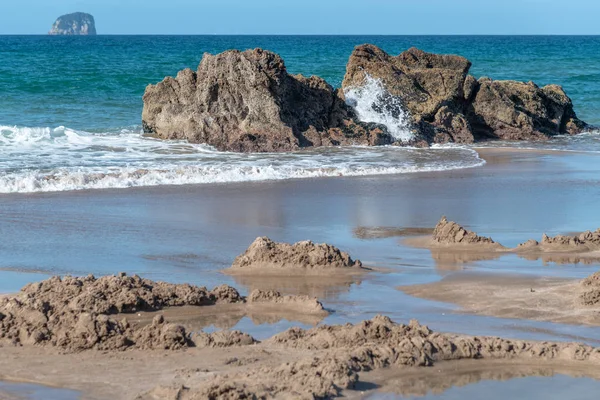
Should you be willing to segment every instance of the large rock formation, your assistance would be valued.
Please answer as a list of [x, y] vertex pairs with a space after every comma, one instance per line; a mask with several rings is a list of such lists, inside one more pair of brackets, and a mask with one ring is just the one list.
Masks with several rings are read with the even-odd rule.
[[478, 140], [491, 139], [524, 140], [541, 139], [560, 134], [579, 134], [587, 125], [576, 117], [571, 100], [558, 85], [549, 85], [541, 88], [532, 83], [509, 81], [493, 81], [488, 78], [476, 79], [468, 74], [471, 62], [460, 56], [431, 54], [412, 47], [395, 58], [372, 44], [357, 47], [351, 55], [342, 87], [345, 92], [353, 88], [362, 86], [371, 78], [379, 81], [392, 98], [396, 97], [410, 116], [413, 132], [431, 142], [448, 142], [470, 143]]
[[88, 13], [76, 12], [59, 17], [55, 22], [49, 32], [50, 35], [97, 35], [94, 17]]
[[188, 69], [179, 72], [176, 78], [168, 77], [156, 85], [148, 86], [143, 98], [144, 104], [142, 116], [144, 131], [165, 139], [186, 139], [191, 142], [209, 144], [221, 150], [245, 152], [254, 151], [292, 151], [303, 147], [359, 144], [364, 145], [388, 144], [393, 141], [383, 127], [360, 123], [353, 117], [353, 113], [330, 85], [320, 78], [289, 75], [280, 56], [271, 52], [257, 49], [242, 52], [233, 50], [216, 55], [205, 54], [196, 72]]
[[509, 81], [493, 81], [488, 78], [476, 79], [469, 74], [471, 62], [460, 56], [432, 54], [413, 48], [395, 57], [372, 45], [357, 46], [351, 56], [341, 90], [336, 90], [320, 78], [289, 75], [283, 61], [278, 55], [259, 49], [244, 51], [231, 50], [217, 55], [205, 54], [197, 70], [184, 69], [174, 78], [168, 77], [156, 85], [149, 85], [145, 91], [142, 119], [145, 132], [164, 139], [185, 139], [191, 142], [209, 144], [221, 150], [246, 152], [257, 151], [290, 151], [314, 146], [391, 144], [396, 141], [411, 144], [456, 142], [465, 143], [488, 139], [530, 140], [541, 139], [560, 134], [579, 134], [587, 125], [576, 117], [571, 100], [559, 86], [551, 85], [541, 88], [534, 84]]

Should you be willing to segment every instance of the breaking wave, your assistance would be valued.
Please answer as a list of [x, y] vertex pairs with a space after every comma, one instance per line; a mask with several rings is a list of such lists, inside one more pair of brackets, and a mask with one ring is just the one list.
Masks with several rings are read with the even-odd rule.
[[364, 122], [378, 123], [384, 125], [388, 128], [388, 132], [397, 140], [404, 142], [410, 141], [414, 136], [409, 127], [409, 118], [405, 110], [399, 97], [391, 95], [384, 87], [381, 81], [366, 74], [364, 84], [359, 87], [347, 88], [344, 93], [345, 98], [348, 105], [354, 108], [359, 119]]
[[63, 127], [51, 128], [37, 128], [0, 126], [0, 193], [22, 193], [149, 186], [237, 182], [344, 176], [358, 176], [408, 173], [477, 167], [485, 163], [473, 149], [457, 146], [440, 146], [429, 149], [419, 149], [390, 146], [380, 147], [358, 147], [324, 148], [281, 154], [244, 154], [220, 152], [208, 146], [176, 141], [163, 141], [143, 136], [139, 128], [133, 127], [106, 132], [84, 132]]

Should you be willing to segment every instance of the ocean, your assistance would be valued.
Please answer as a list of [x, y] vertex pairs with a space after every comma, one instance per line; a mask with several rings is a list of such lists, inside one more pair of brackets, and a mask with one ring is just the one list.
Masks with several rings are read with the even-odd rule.
[[[142, 97], [145, 87], [188, 67], [195, 70], [204, 52], [216, 53], [229, 49], [263, 48], [277, 52], [284, 58], [289, 72], [320, 76], [339, 88], [345, 72], [345, 66], [354, 46], [364, 43], [374, 43], [393, 55], [413, 46], [432, 52], [460, 54], [473, 62], [472, 74], [500, 79], [532, 80], [541, 85], [555, 83], [562, 85], [573, 99], [578, 116], [589, 123], [600, 126], [600, 37], [570, 36], [249, 36], [107, 36], [85, 37], [0, 36], [0, 193], [21, 193], [168, 185], [239, 182], [335, 176], [362, 176], [407, 173], [478, 167], [484, 164], [474, 148], [463, 146], [440, 146], [425, 150], [392, 147], [368, 148], [318, 149], [283, 155], [259, 155], [223, 153], [206, 146], [173, 141], [161, 141], [142, 136], [141, 125]], [[510, 146], [600, 152], [600, 136], [592, 131], [578, 138], [559, 138], [543, 143], [492, 143], [485, 146]]]

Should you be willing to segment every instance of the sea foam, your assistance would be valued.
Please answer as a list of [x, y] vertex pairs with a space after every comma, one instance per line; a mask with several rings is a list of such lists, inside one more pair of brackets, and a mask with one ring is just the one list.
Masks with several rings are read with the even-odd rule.
[[358, 87], [352, 87], [345, 89], [344, 94], [347, 104], [353, 107], [361, 121], [382, 124], [388, 128], [388, 132], [397, 140], [404, 142], [410, 141], [414, 136], [409, 127], [409, 118], [400, 98], [392, 95], [386, 90], [381, 81], [366, 74], [364, 84]]
[[21, 193], [150, 186], [238, 182], [327, 177], [396, 174], [455, 169], [481, 166], [484, 162], [473, 149], [457, 146], [438, 146], [431, 149], [418, 149], [392, 146], [321, 148], [289, 153], [244, 154], [220, 152], [208, 146], [177, 141], [163, 141], [143, 136], [139, 128], [116, 129], [112, 132], [86, 132], [63, 127], [51, 128], [35, 128], [0, 126], [0, 193]]

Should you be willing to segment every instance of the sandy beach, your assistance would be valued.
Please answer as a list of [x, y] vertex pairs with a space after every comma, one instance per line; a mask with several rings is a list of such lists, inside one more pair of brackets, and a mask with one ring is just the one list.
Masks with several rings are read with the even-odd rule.
[[[1, 213], [5, 240], [1, 243], [0, 292], [15, 293], [26, 283], [40, 281], [52, 275], [110, 275], [124, 271], [150, 279], [212, 287], [228, 283], [245, 296], [255, 289], [280, 291], [285, 295], [306, 295], [320, 299], [327, 314], [302, 317], [274, 305], [264, 312], [255, 312], [232, 305], [215, 306], [209, 310], [169, 309], [162, 311], [168, 321], [186, 325], [191, 331], [231, 329], [246, 332], [262, 342], [254, 346], [173, 350], [86, 351], [67, 355], [52, 347], [2, 347], [2, 353], [9, 362], [0, 365], [0, 378], [6, 381], [28, 382], [73, 390], [82, 398], [135, 398], [159, 385], [193, 387], [222, 374], [236, 376], [249, 368], [270, 368], [311, 357], [323, 357], [323, 350], [275, 345], [270, 338], [296, 325], [307, 330], [317, 325], [358, 324], [380, 313], [401, 324], [415, 318], [435, 331], [472, 336], [489, 336], [526, 341], [580, 342], [600, 346], [597, 308], [577, 309], [569, 305], [578, 282], [598, 270], [595, 259], [533, 257], [476, 251], [456, 252], [406, 246], [405, 240], [430, 233], [442, 215], [512, 248], [530, 238], [591, 230], [600, 227], [600, 221], [590, 220], [600, 188], [596, 172], [600, 159], [596, 154], [499, 149], [479, 149], [487, 165], [477, 168], [453, 171], [358, 178], [329, 178], [272, 182], [53, 193], [2, 195]], [[442, 393], [465, 384], [477, 388], [476, 382], [509, 379], [506, 387], [522, 378], [561, 376], [569, 382], [594, 377], [589, 368], [560, 359], [518, 359], [442, 361], [431, 368], [391, 368], [360, 372], [359, 390], [346, 393], [351, 398], [378, 398], [382, 396], [425, 396], [432, 391]], [[317, 243], [331, 243], [374, 270], [363, 274], [340, 277], [264, 277], [232, 275], [222, 273], [260, 235], [290, 243], [309, 239]], [[128, 316], [132, 323], [149, 324], [155, 313]], [[0, 397], [19, 396], [19, 389], [0, 386]], [[580, 387], [597, 388], [598, 382], [587, 379]]]

